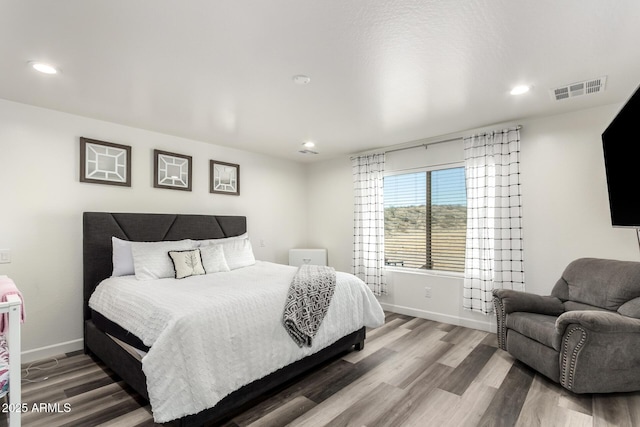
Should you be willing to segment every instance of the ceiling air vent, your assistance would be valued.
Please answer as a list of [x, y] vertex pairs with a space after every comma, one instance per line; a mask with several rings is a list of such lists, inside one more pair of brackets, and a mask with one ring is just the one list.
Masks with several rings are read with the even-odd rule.
[[297, 152], [306, 155], [314, 155], [318, 154], [318, 152], [307, 149], [302, 149]]
[[579, 96], [597, 93], [604, 90], [606, 81], [606, 76], [601, 77], [585, 81], [565, 85], [551, 90], [551, 94], [554, 100], [558, 101]]

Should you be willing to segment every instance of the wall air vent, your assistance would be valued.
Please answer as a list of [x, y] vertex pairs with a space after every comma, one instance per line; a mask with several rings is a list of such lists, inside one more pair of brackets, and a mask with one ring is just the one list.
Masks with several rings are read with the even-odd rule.
[[601, 77], [585, 81], [574, 83], [551, 89], [551, 94], [554, 100], [558, 101], [579, 96], [593, 94], [605, 90], [606, 76]]

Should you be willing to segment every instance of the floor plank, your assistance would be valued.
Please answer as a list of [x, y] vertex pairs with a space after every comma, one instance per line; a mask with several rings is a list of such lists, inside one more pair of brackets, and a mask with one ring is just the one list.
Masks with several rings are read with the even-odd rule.
[[299, 396], [285, 403], [273, 411], [270, 412], [248, 425], [250, 427], [258, 427], [283, 426], [294, 420], [312, 408], [316, 406], [316, 403], [303, 396]]
[[344, 427], [354, 425], [362, 426], [372, 424], [376, 420], [388, 412], [404, 394], [402, 390], [383, 382], [378, 385], [370, 394], [345, 410], [328, 423], [333, 427]]
[[479, 426], [495, 427], [504, 426], [514, 426], [519, 416], [535, 374], [531, 369], [519, 362], [514, 362], [500, 387], [483, 415], [478, 423]]
[[479, 343], [469, 354], [454, 370], [450, 376], [446, 384], [443, 385], [442, 389], [458, 395], [462, 395], [486, 364], [496, 350], [496, 348], [488, 346]]
[[537, 426], [542, 426], [543, 422], [551, 420], [551, 424], [560, 426], [565, 424], [564, 417], [567, 413], [558, 405], [560, 397], [560, 387], [548, 381], [542, 377], [536, 374], [532, 382], [516, 423], [516, 427]]

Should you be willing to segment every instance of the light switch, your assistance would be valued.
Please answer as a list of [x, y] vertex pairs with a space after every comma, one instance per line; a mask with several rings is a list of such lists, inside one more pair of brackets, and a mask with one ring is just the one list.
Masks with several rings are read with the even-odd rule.
[[0, 263], [11, 263], [11, 254], [10, 250], [0, 250]]

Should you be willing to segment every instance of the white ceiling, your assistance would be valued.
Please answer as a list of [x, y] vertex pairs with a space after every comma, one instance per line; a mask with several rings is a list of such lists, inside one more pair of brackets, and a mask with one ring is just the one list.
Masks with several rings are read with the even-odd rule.
[[[526, 117], [557, 113], [625, 101], [640, 83], [640, 0], [263, 0], [93, 0], [0, 0], [0, 98], [222, 145], [306, 162], [465, 130]], [[553, 102], [550, 88], [607, 75], [605, 92]], [[47, 61], [62, 69], [59, 75], [42, 75], [29, 68], [28, 61]], [[319, 156], [306, 156], [296, 153], [307, 139], [315, 142]], [[515, 98], [508, 93], [515, 84], [534, 85], [529, 93]], [[293, 74], [310, 75], [311, 83], [303, 86], [292, 83]]]

